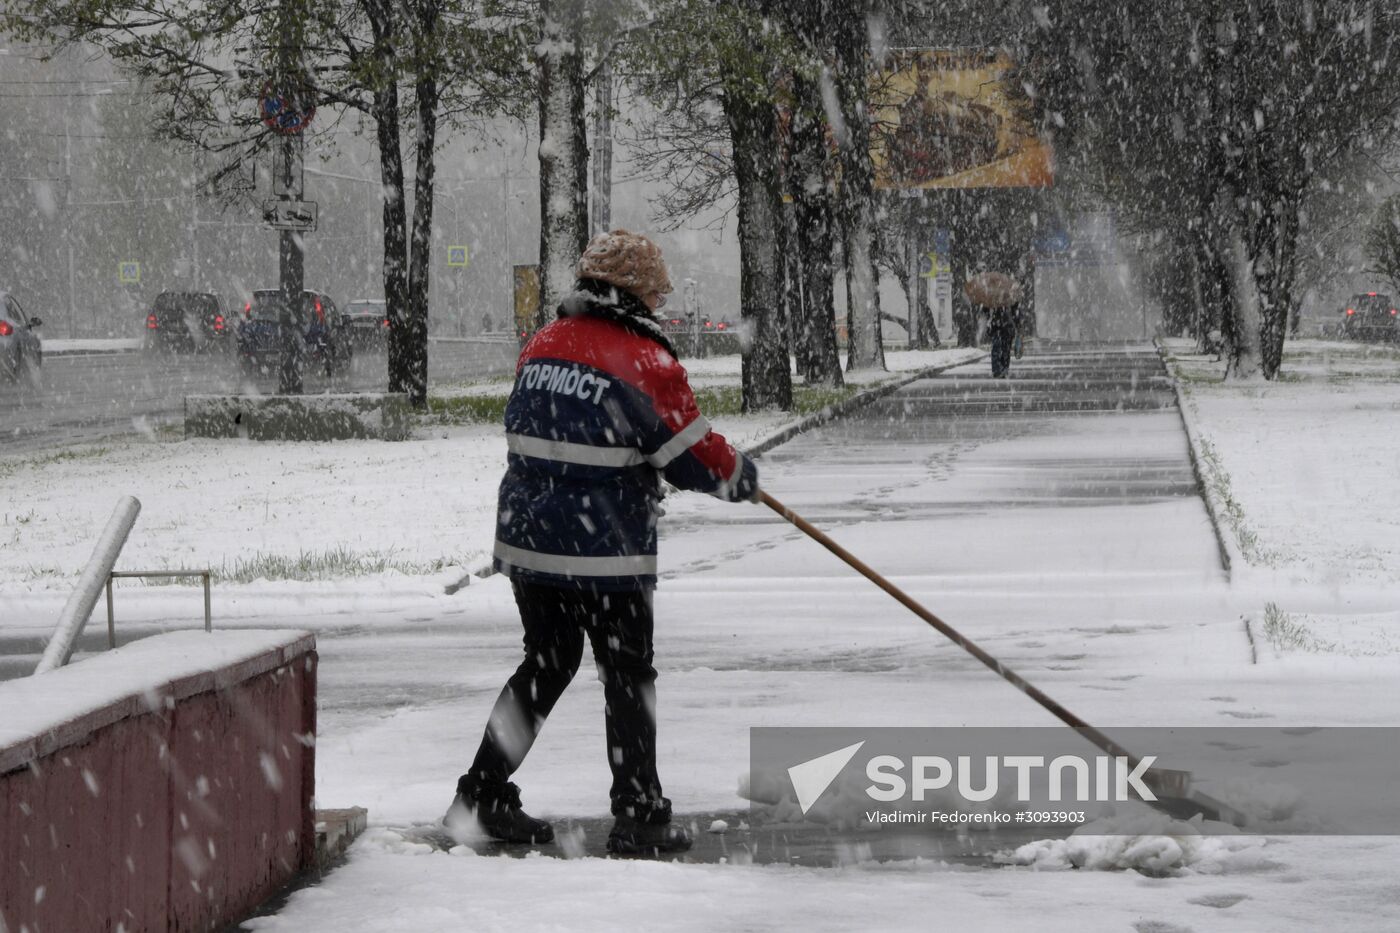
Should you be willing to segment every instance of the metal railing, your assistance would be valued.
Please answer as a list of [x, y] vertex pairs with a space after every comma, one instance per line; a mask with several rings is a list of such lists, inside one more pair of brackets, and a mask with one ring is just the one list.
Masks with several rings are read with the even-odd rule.
[[116, 648], [114, 608], [113, 603], [113, 580], [117, 578], [146, 578], [150, 577], [167, 578], [201, 578], [203, 591], [204, 621], [205, 632], [212, 632], [210, 579], [212, 571], [206, 570], [140, 571], [109, 571], [105, 585], [109, 648]]
[[63, 608], [58, 624], [35, 670], [36, 674], [54, 670], [67, 664], [100, 594], [103, 581], [111, 571], [141, 509], [139, 501], [130, 496], [124, 496], [119, 501], [110, 520], [102, 532], [76, 587]]

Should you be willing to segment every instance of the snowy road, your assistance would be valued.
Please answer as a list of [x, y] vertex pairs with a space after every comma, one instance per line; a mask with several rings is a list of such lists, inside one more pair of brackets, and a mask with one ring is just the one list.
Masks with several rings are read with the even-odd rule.
[[[136, 352], [49, 356], [44, 363], [42, 389], [21, 388], [0, 408], [0, 439], [6, 454], [123, 433], [148, 433], [166, 419], [182, 414], [184, 395], [276, 391], [276, 378], [261, 379], [255, 384], [240, 376], [234, 357], [223, 355], [152, 355]], [[510, 371], [517, 350], [510, 341], [436, 340], [430, 344], [430, 382], [453, 381]], [[330, 380], [308, 373], [306, 385], [307, 392], [382, 390], [386, 384], [386, 362], [383, 352], [359, 352], [347, 377]]]

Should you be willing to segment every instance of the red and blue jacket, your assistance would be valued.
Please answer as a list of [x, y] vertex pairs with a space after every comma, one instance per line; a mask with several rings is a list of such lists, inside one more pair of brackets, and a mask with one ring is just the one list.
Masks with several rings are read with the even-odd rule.
[[662, 477], [679, 488], [700, 491], [734, 502], [752, 498], [757, 490], [757, 466], [712, 429], [698, 409], [684, 370], [650, 319], [638, 319], [605, 299], [577, 292], [561, 309], [561, 317], [538, 332], [523, 348], [505, 415], [509, 465], [500, 486], [494, 565], [516, 581], [599, 590], [639, 589], [656, 585], [657, 524]]

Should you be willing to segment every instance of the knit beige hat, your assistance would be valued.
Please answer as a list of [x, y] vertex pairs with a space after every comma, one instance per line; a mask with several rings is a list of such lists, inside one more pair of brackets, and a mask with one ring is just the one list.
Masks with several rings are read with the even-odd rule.
[[641, 297], [654, 293], [666, 294], [673, 290], [660, 248], [646, 236], [632, 233], [624, 229], [617, 229], [594, 236], [583, 253], [576, 267], [576, 276], [604, 281]]

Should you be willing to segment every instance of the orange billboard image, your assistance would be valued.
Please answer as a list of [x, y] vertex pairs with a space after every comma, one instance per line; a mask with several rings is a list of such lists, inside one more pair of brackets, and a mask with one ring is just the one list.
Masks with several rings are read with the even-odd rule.
[[1029, 101], [1010, 86], [1015, 64], [1005, 52], [979, 49], [945, 49], [941, 50], [896, 50], [889, 53], [886, 69], [872, 80], [872, 123], [871, 150], [876, 188], [893, 189], [1016, 187], [1044, 188], [1053, 185], [1052, 150], [1034, 131], [1029, 118]]

